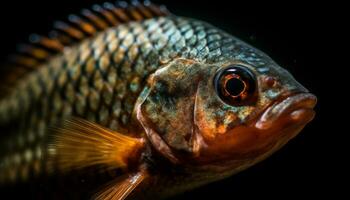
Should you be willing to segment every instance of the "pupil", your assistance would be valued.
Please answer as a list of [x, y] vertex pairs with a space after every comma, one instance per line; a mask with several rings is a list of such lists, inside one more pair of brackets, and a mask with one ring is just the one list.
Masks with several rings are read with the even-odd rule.
[[240, 95], [240, 94], [243, 90], [244, 92], [245, 86], [242, 80], [236, 78], [233, 78], [229, 79], [226, 83], [225, 88], [228, 93], [232, 96], [236, 96]]

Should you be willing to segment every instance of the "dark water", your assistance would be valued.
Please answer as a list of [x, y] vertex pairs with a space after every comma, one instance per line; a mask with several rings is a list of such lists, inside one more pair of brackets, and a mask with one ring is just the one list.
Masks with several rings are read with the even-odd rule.
[[[324, 73], [322, 63], [322, 55], [318, 53], [324, 46], [325, 39], [320, 35], [329, 22], [322, 17], [322, 11], [304, 3], [292, 1], [273, 4], [246, 2], [211, 1], [211, 3], [202, 3], [195, 1], [176, 1], [167, 2], [163, 1], [174, 14], [201, 19], [210, 23], [240, 38], [267, 53], [278, 63], [287, 69], [307, 88], [319, 97], [319, 102], [316, 108], [317, 114], [315, 120], [304, 129], [300, 135], [281, 150], [265, 161], [231, 178], [205, 186], [199, 189], [186, 193], [175, 198], [184, 200], [204, 198], [213, 199], [234, 199], [263, 198], [284, 199], [285, 196], [298, 198], [313, 197], [321, 197], [329, 194], [338, 195], [331, 190], [332, 180], [329, 166], [331, 162], [329, 135], [324, 126], [326, 113], [325, 104], [327, 96], [323, 94], [325, 90], [323, 86], [324, 80]], [[87, 7], [98, 1], [86, 0], [78, 2], [77, 0], [66, 1], [47, 1], [32, 0], [19, 3], [12, 1], [1, 6], [0, 19], [1, 60], [5, 59], [6, 54], [13, 52], [16, 43], [24, 41], [29, 34], [34, 32], [44, 33], [48, 30], [55, 19], [64, 19], [67, 14], [77, 12], [80, 8]]]

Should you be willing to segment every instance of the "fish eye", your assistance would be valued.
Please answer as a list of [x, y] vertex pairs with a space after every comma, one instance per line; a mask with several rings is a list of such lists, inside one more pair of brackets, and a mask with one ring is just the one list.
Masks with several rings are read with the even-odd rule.
[[214, 78], [214, 84], [216, 92], [220, 99], [226, 103], [233, 106], [246, 105], [253, 103], [253, 102], [256, 97], [256, 79], [252, 71], [246, 67], [238, 64], [234, 65], [231, 65], [223, 69], [219, 70], [216, 74]]

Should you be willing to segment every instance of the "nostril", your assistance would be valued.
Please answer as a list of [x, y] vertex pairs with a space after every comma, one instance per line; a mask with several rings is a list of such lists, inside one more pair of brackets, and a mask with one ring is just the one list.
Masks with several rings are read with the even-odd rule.
[[267, 87], [274, 87], [276, 84], [276, 79], [275, 78], [270, 76], [268, 76], [264, 77], [264, 80], [263, 80]]

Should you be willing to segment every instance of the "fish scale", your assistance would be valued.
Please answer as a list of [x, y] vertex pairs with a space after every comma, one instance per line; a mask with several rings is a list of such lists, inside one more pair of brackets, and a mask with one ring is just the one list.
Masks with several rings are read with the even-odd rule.
[[[49, 173], [48, 169], [54, 168], [45, 159], [45, 153], [47, 136], [46, 132], [47, 128], [63, 119], [73, 116], [77, 116], [102, 125], [125, 134], [129, 134], [135, 102], [146, 83], [147, 77], [164, 64], [175, 58], [189, 58], [200, 62], [213, 63], [229, 58], [240, 58], [248, 55], [243, 50], [247, 45], [239, 40], [204, 22], [180, 17], [170, 16], [150, 19], [138, 22], [132, 22], [108, 29], [91, 38], [87, 39], [72, 47], [67, 47], [62, 54], [55, 56], [37, 70], [20, 80], [10, 96], [0, 101], [0, 124], [4, 124], [20, 119], [20, 130], [7, 141], [10, 145], [8, 151], [12, 152], [3, 159], [0, 180], [9, 180], [14, 181], [18, 179], [24, 180], [42, 173]], [[249, 49], [250, 62], [258, 68], [264, 64], [260, 59], [266, 55], [255, 49]]]

